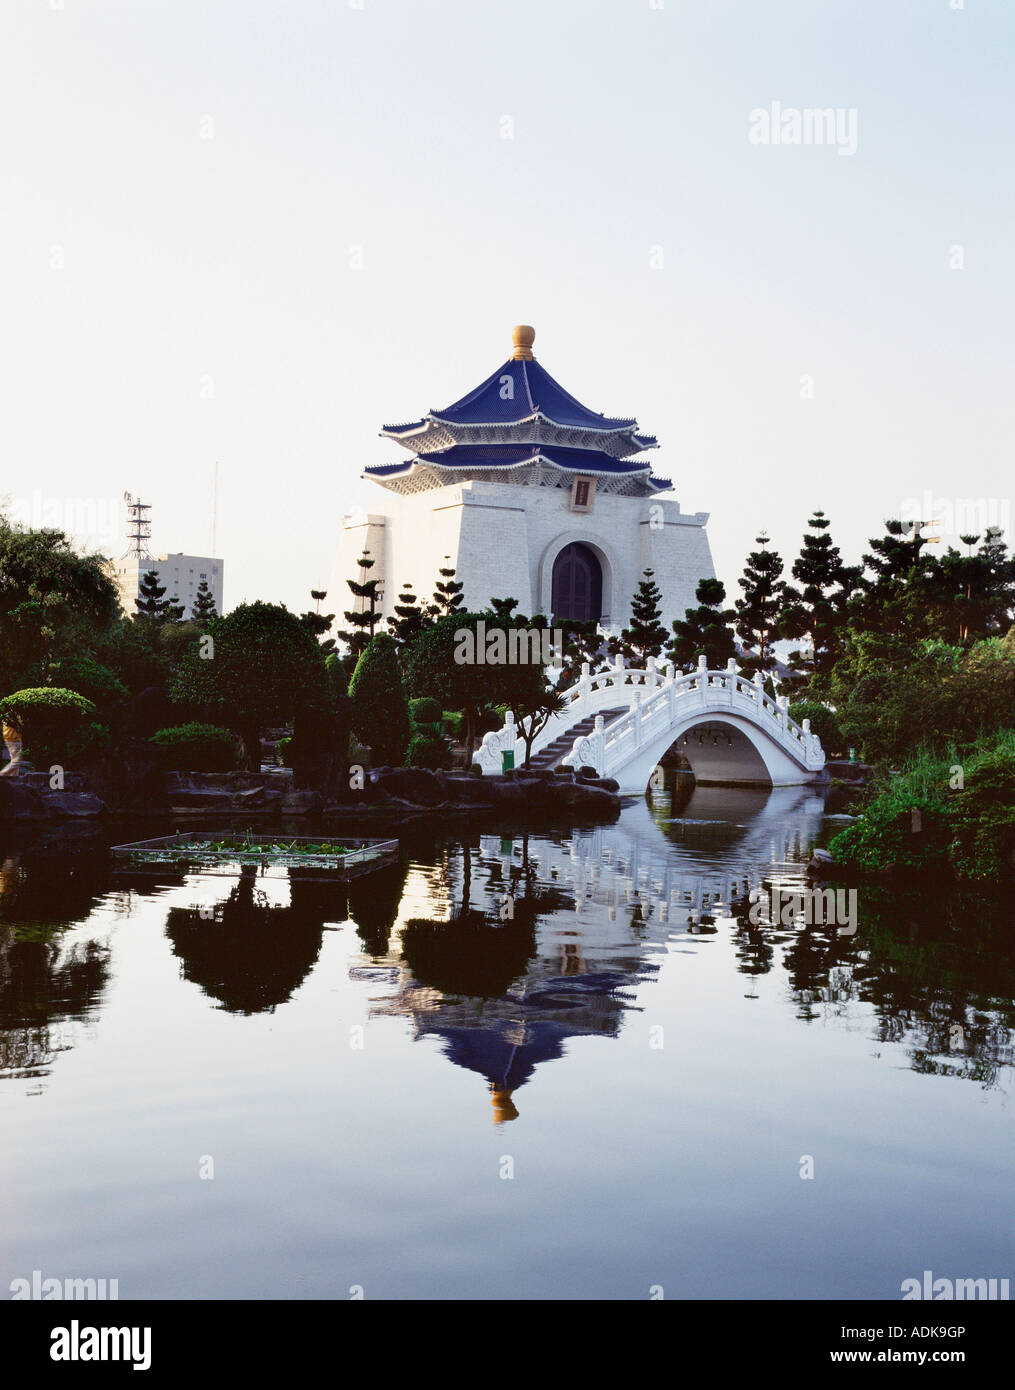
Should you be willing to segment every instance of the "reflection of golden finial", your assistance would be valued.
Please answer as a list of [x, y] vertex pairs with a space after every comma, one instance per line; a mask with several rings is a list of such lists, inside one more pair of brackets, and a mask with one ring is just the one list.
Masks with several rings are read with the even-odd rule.
[[518, 1112], [511, 1100], [511, 1090], [499, 1090], [495, 1084], [491, 1083], [491, 1102], [494, 1112], [494, 1124], [499, 1125], [518, 1117]]
[[512, 354], [512, 360], [533, 360], [532, 346], [534, 341], [535, 331], [533, 327], [526, 325], [519, 325], [512, 328], [512, 338], [514, 346]]

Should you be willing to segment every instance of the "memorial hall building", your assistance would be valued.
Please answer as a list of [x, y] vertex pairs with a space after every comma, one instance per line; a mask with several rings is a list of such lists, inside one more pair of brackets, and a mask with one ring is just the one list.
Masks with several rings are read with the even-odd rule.
[[[515, 327], [512, 355], [477, 387], [452, 404], [407, 423], [388, 425], [380, 433], [407, 454], [399, 461], [366, 469], [364, 475], [384, 491], [374, 511], [345, 518], [332, 586], [333, 601], [340, 606], [347, 579], [380, 578], [383, 616], [391, 615], [400, 590], [408, 583], [423, 602], [430, 600], [440, 569], [453, 568], [463, 586], [464, 609], [479, 612], [495, 598], [517, 598], [521, 615], [541, 613], [555, 619], [597, 620], [605, 632], [616, 632], [629, 621], [631, 600], [646, 567], [653, 570], [666, 626], [694, 605], [698, 580], [715, 575], [706, 532], [707, 513], [682, 513], [668, 479], [654, 476], [644, 454], [658, 447], [655, 437], [639, 431], [636, 419], [607, 417], [588, 409], [560, 385], [533, 356], [534, 329]], [[367, 575], [357, 565], [364, 551], [375, 561]]]

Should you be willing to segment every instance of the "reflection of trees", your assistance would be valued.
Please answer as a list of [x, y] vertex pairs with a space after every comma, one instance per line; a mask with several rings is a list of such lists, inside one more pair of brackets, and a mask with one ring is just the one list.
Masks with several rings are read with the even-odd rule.
[[733, 903], [738, 935], [738, 968], [745, 974], [767, 973], [772, 967], [775, 946], [783, 945], [781, 964], [787, 973], [798, 1017], [809, 1022], [831, 1009], [842, 1012], [852, 1002], [870, 1003], [876, 1012], [878, 1041], [905, 1045], [914, 1071], [969, 1078], [988, 1086], [997, 1084], [999, 1069], [1012, 1066], [1015, 1023], [1015, 925], [1011, 903], [979, 890], [956, 889], [931, 901], [924, 894], [867, 883], [858, 889], [859, 922], [856, 934], [840, 935], [834, 925], [791, 929], [749, 925], [747, 896]]
[[730, 914], [737, 924], [736, 953], [739, 972], [751, 976], [767, 974], [771, 970], [774, 953], [774, 947], [762, 926], [753, 924], [749, 916], [751, 906], [749, 891], [732, 898], [730, 905]]
[[19, 939], [17, 928], [0, 923], [0, 1073], [7, 1076], [44, 1076], [56, 1053], [69, 1047], [54, 1026], [62, 1021], [84, 1019], [94, 1007], [108, 980], [109, 948], [94, 941], [80, 942], [63, 949], [54, 931], [43, 935], [35, 927], [29, 939]]
[[408, 870], [408, 859], [402, 854], [397, 862], [350, 881], [348, 885], [348, 914], [354, 922], [368, 954], [382, 957], [387, 950], [390, 934], [397, 921]]
[[21, 928], [32, 922], [40, 927], [53, 926], [64, 927], [88, 919], [110, 884], [105, 841], [93, 835], [72, 841], [51, 840], [28, 847], [6, 857], [0, 851], [0, 922], [17, 922]]
[[257, 885], [257, 867], [244, 865], [227, 898], [214, 908], [214, 918], [202, 917], [200, 908], [170, 908], [166, 930], [175, 955], [182, 961], [183, 975], [229, 1011], [245, 1014], [269, 1011], [288, 1000], [318, 960], [326, 917], [344, 916], [344, 885], [331, 885], [291, 879], [289, 906], [273, 906]]
[[[77, 942], [67, 948], [60, 939], [66, 925], [89, 916], [106, 881], [105, 856], [86, 852], [72, 857], [69, 867], [64, 853], [58, 864], [44, 843], [0, 860], [0, 1075], [25, 1077], [45, 1075], [56, 1054], [68, 1047], [57, 1025], [84, 1018], [92, 1011], [108, 980], [109, 947], [94, 941]], [[84, 840], [86, 851], [95, 848], [90, 841]]]
[[963, 1077], [991, 1087], [999, 1082], [999, 1069], [1012, 1067], [1015, 1020], [1015, 919], [1011, 902], [994, 893], [960, 889], [935, 902], [918, 893], [893, 892], [872, 885], [861, 892], [861, 932], [866, 931], [870, 949], [854, 970], [858, 997], [870, 1000], [878, 1013], [881, 1038], [903, 1037], [914, 1071]]

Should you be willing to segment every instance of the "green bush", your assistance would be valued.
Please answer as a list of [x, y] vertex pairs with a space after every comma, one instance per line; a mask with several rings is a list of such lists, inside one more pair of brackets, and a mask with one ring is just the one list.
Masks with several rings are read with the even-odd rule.
[[442, 724], [450, 736], [457, 741], [461, 739], [463, 731], [464, 717], [461, 712], [444, 710], [442, 714]]
[[352, 702], [352, 727], [357, 737], [372, 748], [374, 765], [400, 766], [411, 734], [408, 706], [402, 684], [395, 643], [389, 633], [379, 633], [372, 638], [359, 659], [348, 691]]
[[287, 767], [291, 767], [291, 748], [293, 741], [292, 736], [286, 736], [278, 740], [276, 747], [276, 754], [281, 765]]
[[789, 717], [799, 724], [803, 724], [804, 719], [809, 719], [811, 731], [817, 735], [820, 740], [826, 756], [837, 756], [845, 751], [843, 737], [834, 712], [818, 701], [810, 699], [805, 699], [790, 704], [788, 708]]
[[101, 725], [95, 726], [90, 719], [96, 712], [93, 702], [71, 690], [59, 687], [36, 687], [19, 690], [0, 701], [0, 718], [18, 732], [22, 740], [24, 757], [43, 769], [57, 764], [64, 765], [82, 749], [96, 741]]
[[424, 696], [409, 700], [409, 710], [412, 721], [417, 727], [426, 726], [440, 725], [442, 718], [442, 712], [439, 702], [432, 698]]
[[950, 860], [958, 877], [998, 882], [1010, 877], [1015, 867], [1015, 731], [1009, 731], [995, 738], [981, 753], [975, 754], [963, 765], [964, 790], [955, 793], [954, 827], [955, 836], [950, 847]]
[[167, 770], [215, 773], [232, 771], [236, 768], [238, 752], [234, 735], [227, 729], [212, 725], [193, 722], [187, 724], [161, 729], [149, 741], [165, 750]]
[[72, 690], [94, 703], [97, 708], [104, 710], [126, 702], [130, 692], [116, 674], [108, 667], [88, 656], [77, 656], [61, 659], [54, 664], [53, 673], [63, 687]]
[[345, 666], [337, 653], [330, 653], [325, 660], [325, 665], [330, 693], [333, 700], [345, 696], [348, 692], [348, 677]]
[[[982, 748], [963, 759], [953, 746], [940, 754], [920, 753], [909, 760], [898, 776], [882, 786], [857, 819], [833, 839], [829, 848], [836, 862], [863, 871], [876, 871], [891, 864], [929, 876], [950, 869], [959, 879], [1001, 881], [1011, 876], [1015, 867], [1015, 732], [1009, 730], [994, 736]], [[913, 832], [913, 809], [920, 813], [920, 830]]]
[[406, 753], [405, 760], [407, 766], [425, 768], [433, 770], [446, 769], [450, 763], [450, 754], [445, 740], [441, 737], [426, 733], [416, 733], [410, 740]]

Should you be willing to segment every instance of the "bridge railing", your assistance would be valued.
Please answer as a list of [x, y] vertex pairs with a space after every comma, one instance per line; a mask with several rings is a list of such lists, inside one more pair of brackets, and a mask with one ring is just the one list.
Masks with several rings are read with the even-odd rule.
[[577, 739], [563, 763], [570, 766], [591, 765], [602, 775], [608, 775], [625, 764], [639, 749], [699, 707], [708, 715], [729, 711], [748, 718], [807, 771], [818, 771], [824, 764], [824, 754], [817, 736], [811, 732], [808, 719], [801, 726], [788, 715], [788, 697], [769, 698], [763, 690], [763, 676], [759, 671], [751, 681], [739, 674], [732, 660], [724, 670], [708, 670], [701, 658], [697, 671], [680, 677], [667, 679], [644, 698], [640, 686], [632, 691], [630, 711], [606, 726], [599, 717], [592, 733]]
[[[587, 662], [577, 683], [563, 693], [565, 704], [560, 714], [551, 719], [533, 742], [532, 753], [537, 753], [567, 729], [593, 714], [596, 725], [591, 733], [576, 739], [570, 753], [562, 760], [566, 766], [593, 765], [600, 775], [609, 775], [643, 745], [699, 706], [704, 713], [715, 714], [727, 709], [751, 720], [802, 767], [814, 772], [824, 765], [824, 754], [806, 719], [802, 727], [789, 717], [787, 696], [772, 698], [764, 693], [762, 672], [749, 679], [740, 674], [733, 659], [722, 669], [708, 669], [702, 656], [695, 671], [678, 676], [671, 666], [659, 668], [651, 657], [643, 670], [624, 667], [622, 658], [610, 669], [593, 675]], [[511, 749], [520, 767], [526, 751], [509, 712], [501, 729], [485, 735], [477, 757], [486, 772], [500, 771], [503, 751]], [[629, 702], [628, 712], [605, 725], [600, 711], [615, 707], [619, 699]]]

